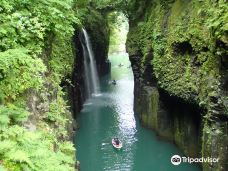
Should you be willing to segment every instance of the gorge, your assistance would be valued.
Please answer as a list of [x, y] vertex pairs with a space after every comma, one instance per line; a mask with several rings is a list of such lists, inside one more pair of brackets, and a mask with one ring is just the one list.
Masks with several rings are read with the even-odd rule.
[[[119, 0], [115, 1], [89, 0], [67, 0], [63, 2], [59, 0], [38, 1], [4, 0], [0, 5], [0, 119], [0, 170], [29, 170], [66, 171], [80, 169], [75, 160], [82, 159], [81, 170], [92, 170], [93, 166], [98, 170], [158, 170], [183, 170], [228, 171], [228, 98], [227, 94], [228, 70], [227, 50], [228, 42], [227, 14], [228, 6], [226, 0], [186, 0]], [[129, 25], [126, 43], [126, 53], [121, 58], [108, 54], [110, 48], [117, 37], [112, 30], [117, 30], [121, 22], [120, 15], [125, 16]], [[175, 154], [195, 158], [207, 157], [218, 158], [218, 162], [205, 162], [197, 165], [188, 163], [173, 167], [170, 162], [170, 157]], [[120, 153], [115, 153], [107, 143], [115, 135], [120, 136], [128, 147]], [[117, 79], [117, 86], [109, 85], [108, 80]], [[84, 166], [87, 157], [90, 158], [90, 165]], [[118, 68], [118, 63], [124, 62], [124, 68]], [[129, 57], [131, 67], [127, 68], [129, 61], [125, 61]], [[86, 144], [92, 150], [88, 153]], [[94, 147], [93, 141], [100, 145]], [[75, 148], [78, 152], [75, 159]], [[166, 159], [163, 163], [161, 157]]]

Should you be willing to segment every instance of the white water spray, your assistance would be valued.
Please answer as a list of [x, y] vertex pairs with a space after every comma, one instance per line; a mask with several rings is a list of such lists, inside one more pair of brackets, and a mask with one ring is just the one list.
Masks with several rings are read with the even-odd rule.
[[83, 37], [80, 38], [82, 43], [83, 48], [84, 62], [85, 76], [85, 80], [86, 88], [88, 96], [89, 96], [92, 94], [96, 96], [97, 95], [100, 93], [100, 88], [99, 81], [98, 77], [96, 64], [89, 37], [85, 29], [82, 29]]

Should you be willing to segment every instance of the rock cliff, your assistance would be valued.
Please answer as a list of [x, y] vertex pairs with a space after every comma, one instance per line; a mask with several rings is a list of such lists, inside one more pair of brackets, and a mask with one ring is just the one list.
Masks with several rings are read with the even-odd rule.
[[186, 155], [191, 156], [214, 157], [219, 158], [219, 162], [211, 165], [207, 163], [203, 163], [203, 170], [207, 171], [214, 170], [224, 171], [228, 169], [228, 128], [227, 83], [228, 77], [227, 49], [228, 45], [227, 32], [227, 5], [225, 1], [204, 1], [190, 0], [186, 1], [180, 0], [171, 0], [167, 1], [159, 0], [152, 1], [148, 0], [140, 1], [132, 1], [129, 10], [129, 31], [127, 43], [127, 49], [131, 61], [135, 79], [135, 111], [140, 117], [143, 124], [154, 129], [162, 136], [172, 140], [183, 149]]

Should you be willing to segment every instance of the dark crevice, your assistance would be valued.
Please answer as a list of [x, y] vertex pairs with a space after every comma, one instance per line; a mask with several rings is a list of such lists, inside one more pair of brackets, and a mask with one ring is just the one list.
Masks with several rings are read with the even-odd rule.
[[189, 54], [193, 54], [193, 50], [192, 45], [187, 41], [183, 41], [185, 42], [177, 42], [173, 43], [173, 46], [172, 44], [174, 54], [182, 54], [180, 55]]
[[[166, 109], [173, 113], [173, 110], [177, 110], [181, 111], [186, 114], [193, 118], [196, 124], [196, 125], [200, 125], [202, 118], [201, 114], [205, 113], [206, 112], [205, 109], [200, 108], [197, 104], [187, 102], [180, 98], [176, 96], [171, 96], [169, 93], [162, 89], [159, 89], [160, 98], [162, 102], [163, 102], [166, 107]], [[180, 114], [182, 112], [177, 112], [178, 115], [178, 113]], [[185, 111], [187, 112], [184, 112]]]
[[209, 50], [209, 48], [207, 47], [202, 47], [202, 51], [204, 52], [208, 52]]
[[153, 67], [151, 63], [151, 62], [153, 58], [153, 54], [152, 50], [150, 50], [147, 55], [144, 63], [145, 67], [144, 65], [145, 69], [144, 67], [143, 78], [144, 78], [143, 80], [143, 84], [146, 85], [153, 86], [157, 86], [157, 83], [156, 78], [154, 74]]
[[227, 48], [226, 44], [220, 40], [216, 40], [216, 47], [219, 47], [225, 49]]
[[[174, 142], [176, 144], [183, 150], [186, 155], [189, 155], [193, 157], [199, 157], [201, 152], [201, 147], [202, 141], [201, 143], [202, 129], [202, 118], [201, 114], [205, 112], [203, 109], [199, 108], [199, 106], [195, 104], [189, 103], [182, 100], [182, 99], [175, 96], [170, 96], [168, 92], [164, 91], [163, 89], [159, 89], [160, 99], [160, 107], [163, 111], [165, 110], [168, 116], [170, 126], [173, 132], [172, 133], [175, 139]], [[175, 135], [178, 134], [178, 130], [179, 130], [183, 133], [181, 133], [182, 139], [180, 143], [179, 140]], [[194, 150], [191, 148], [194, 147]], [[160, 115], [162, 114], [161, 112]]]
[[222, 86], [224, 91], [228, 92], [228, 78], [227, 76], [225, 81], [224, 79], [224, 83], [223, 86]]

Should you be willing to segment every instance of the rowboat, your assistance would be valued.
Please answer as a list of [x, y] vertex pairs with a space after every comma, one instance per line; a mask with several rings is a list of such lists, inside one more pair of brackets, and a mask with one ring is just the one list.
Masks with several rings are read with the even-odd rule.
[[[116, 149], [121, 149], [122, 148], [122, 142], [119, 139], [118, 142], [116, 141], [118, 139], [114, 138], [112, 139], [112, 144], [114, 148], [116, 148]], [[118, 142], [119, 142], [119, 143]]]

